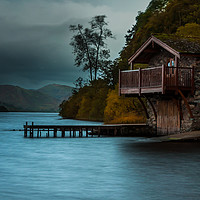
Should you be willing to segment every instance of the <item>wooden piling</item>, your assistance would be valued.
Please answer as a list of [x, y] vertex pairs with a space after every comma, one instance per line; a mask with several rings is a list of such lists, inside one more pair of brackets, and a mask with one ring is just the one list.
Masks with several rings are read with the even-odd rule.
[[28, 123], [27, 121], [24, 129], [24, 137], [27, 138], [27, 129]]
[[100, 133], [101, 131], [100, 127], [98, 127], [98, 137], [100, 137]]
[[76, 132], [74, 128], [73, 131], [73, 138], [76, 137]]
[[93, 137], [94, 131], [93, 127], [91, 130], [91, 137]]
[[37, 138], [39, 138], [39, 129], [38, 127], [37, 134]]
[[70, 139], [72, 135], [71, 136], [72, 132], [70, 127]]
[[54, 128], [54, 138], [58, 137], [57, 136], [57, 128]]
[[30, 137], [33, 138], [34, 134], [34, 129], [33, 128], [34, 122], [32, 122], [32, 128], [30, 128]]
[[62, 138], [66, 137], [65, 136], [65, 130], [62, 130]]
[[88, 137], [88, 128], [86, 128], [86, 137]]
[[47, 137], [49, 137], [49, 129], [48, 127]]
[[114, 136], [117, 136], [117, 128], [115, 128], [114, 131]]

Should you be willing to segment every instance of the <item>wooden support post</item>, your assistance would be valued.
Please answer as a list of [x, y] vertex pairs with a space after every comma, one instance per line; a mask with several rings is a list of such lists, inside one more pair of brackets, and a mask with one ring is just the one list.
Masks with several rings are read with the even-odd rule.
[[142, 77], [141, 68], [139, 68], [139, 73], [138, 71], [139, 75], [139, 81], [138, 85], [139, 91], [139, 96], [141, 96], [141, 85]]
[[80, 127], [79, 132], [79, 137], [82, 137], [82, 129]]
[[91, 137], [93, 137], [94, 131], [92, 127], [91, 132]]
[[119, 68], [119, 82], [118, 95], [121, 96], [121, 70]]
[[26, 124], [24, 128], [24, 137], [27, 138], [27, 130], [28, 122], [26, 122]]
[[98, 137], [100, 137], [101, 130], [99, 126], [98, 129]]
[[76, 132], [74, 128], [73, 131], [73, 137], [76, 137]]
[[165, 77], [166, 72], [165, 65], [162, 65], [162, 94], [165, 94], [165, 89], [166, 83], [165, 85], [166, 81], [166, 75]]
[[37, 138], [39, 138], [39, 129], [38, 127], [37, 134]]
[[176, 55], [175, 58], [175, 70], [176, 68], [175, 74], [176, 72], [175, 82], [177, 94], [178, 94], [179, 84], [179, 75], [178, 70], [179, 72], [178, 67], [178, 59]]
[[54, 138], [58, 137], [57, 136], [57, 128], [54, 128]]
[[187, 100], [183, 94], [179, 89], [178, 91], [184, 101], [185, 104], [187, 108], [190, 115], [190, 118], [194, 118], [194, 117], [191, 110]]
[[41, 136], [41, 130], [40, 132], [40, 138]]
[[194, 65], [192, 68], [192, 73], [191, 77], [192, 75], [191, 80], [192, 92], [191, 92], [193, 96], [195, 90], [194, 79]]
[[62, 138], [66, 137], [65, 136], [65, 130], [63, 128], [62, 133]]
[[48, 127], [47, 137], [49, 137], [49, 129]]
[[34, 129], [33, 128], [34, 122], [32, 122], [32, 127], [30, 129], [30, 137], [33, 138], [34, 134]]
[[70, 139], [72, 135], [71, 127], [70, 130]]
[[86, 137], [88, 137], [88, 128], [86, 128]]
[[120, 136], [123, 136], [123, 129], [124, 128], [120, 127]]
[[114, 131], [114, 136], [117, 136], [117, 128], [115, 126]]
[[149, 118], [149, 117], [146, 106], [145, 105], [140, 96], [137, 97], [141, 104], [145, 112], [145, 114], [148, 120]]

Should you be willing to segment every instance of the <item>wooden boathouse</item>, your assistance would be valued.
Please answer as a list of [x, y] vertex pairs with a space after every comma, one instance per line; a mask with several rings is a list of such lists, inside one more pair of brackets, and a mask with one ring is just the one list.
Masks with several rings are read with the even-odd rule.
[[[164, 135], [200, 129], [200, 38], [179, 38], [174, 35], [159, 35], [157, 36], [152, 36], [129, 58], [130, 70], [120, 71], [119, 74], [119, 95], [124, 95], [127, 97], [137, 97], [140, 101], [145, 111], [147, 119], [149, 125], [156, 128], [159, 135]], [[149, 67], [135, 69], [136, 64], [144, 64]]]

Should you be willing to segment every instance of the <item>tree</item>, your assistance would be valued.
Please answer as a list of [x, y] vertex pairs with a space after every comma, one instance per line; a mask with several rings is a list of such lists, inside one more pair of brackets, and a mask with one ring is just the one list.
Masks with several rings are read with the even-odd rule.
[[106, 16], [104, 15], [100, 15], [92, 18], [92, 20], [88, 23], [90, 24], [90, 28], [85, 28], [81, 25], [80, 24], [76, 25], [70, 25], [70, 30], [74, 32], [76, 32], [75, 33], [71, 39], [72, 40], [70, 44], [73, 48], [73, 53], [76, 57], [75, 58], [75, 63], [76, 67], [83, 66], [83, 71], [89, 70], [90, 76], [90, 81], [96, 80], [99, 70], [104, 67], [108, 63], [108, 59], [110, 56], [110, 51], [107, 47], [107, 45], [105, 41], [107, 38], [114, 38], [112, 33], [110, 29], [107, 28], [108, 23], [105, 20]]
[[182, 26], [178, 28], [176, 34], [180, 36], [191, 37], [199, 37], [200, 35], [200, 25], [195, 23], [189, 23], [185, 24], [185, 26]]

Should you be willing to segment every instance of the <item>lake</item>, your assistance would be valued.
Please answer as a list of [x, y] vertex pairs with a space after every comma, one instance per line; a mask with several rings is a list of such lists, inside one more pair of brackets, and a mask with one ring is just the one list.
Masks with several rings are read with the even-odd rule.
[[89, 122], [73, 120], [63, 120], [55, 113], [9, 113], [0, 113], [0, 199], [5, 200], [42, 200], [46, 199], [53, 200], [152, 200], [199, 200], [200, 196], [200, 143], [162, 143], [150, 138], [119, 137], [67, 138], [58, 138], [32, 139], [23, 137], [23, 131], [11, 131], [14, 129], [22, 129], [26, 121], [38, 124], [66, 125], [79, 124], [102, 124], [97, 122]]

